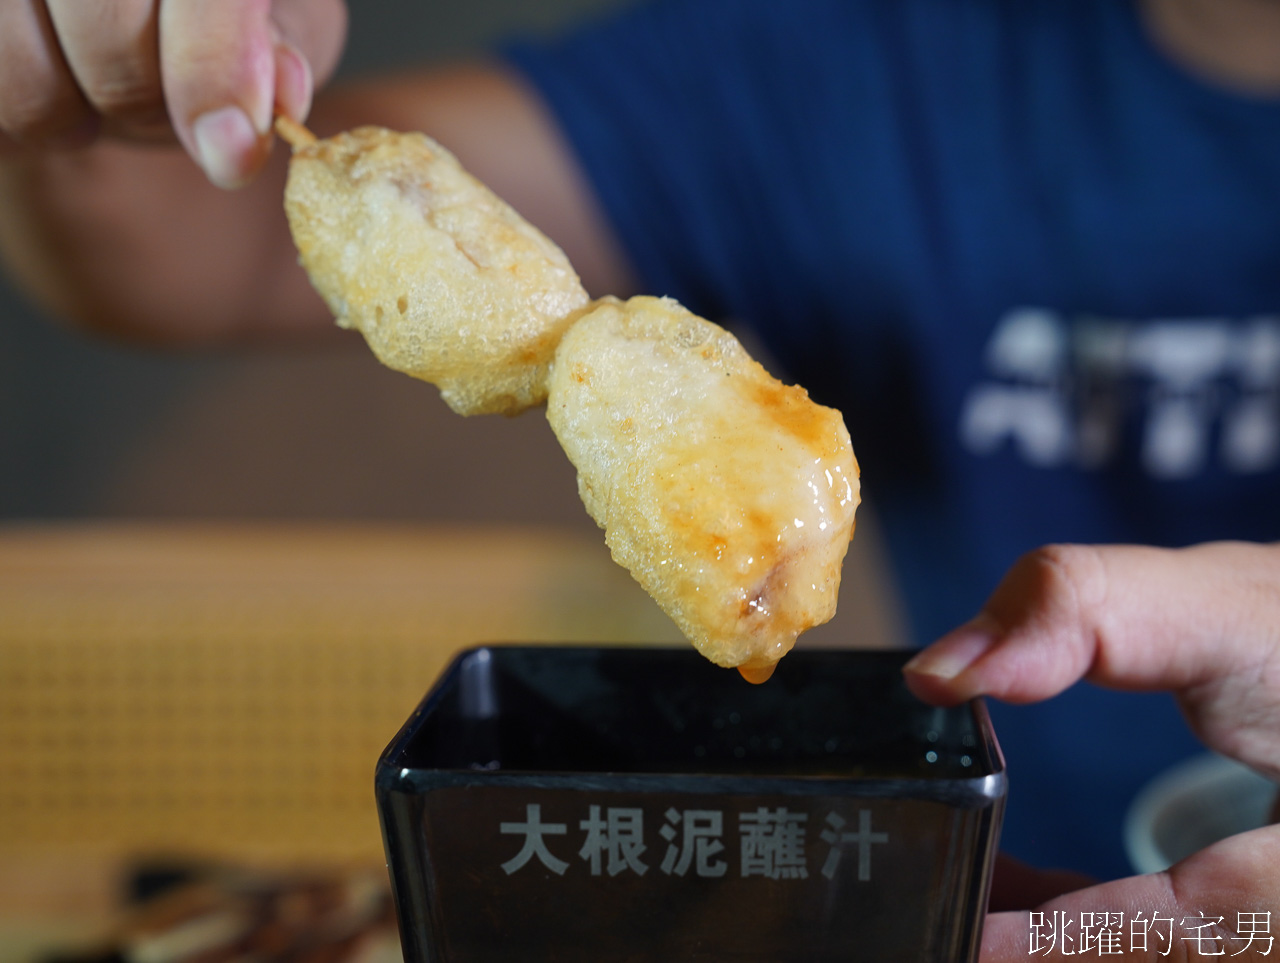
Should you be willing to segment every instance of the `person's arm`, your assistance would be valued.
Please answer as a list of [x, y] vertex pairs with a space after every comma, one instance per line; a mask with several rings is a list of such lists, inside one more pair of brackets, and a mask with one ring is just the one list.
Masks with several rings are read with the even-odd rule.
[[[1124, 546], [1054, 546], [1034, 552], [1016, 564], [975, 619], [936, 642], [907, 665], [907, 680], [914, 692], [931, 702], [950, 704], [984, 694], [1016, 703], [1050, 698], [1080, 679], [1125, 690], [1174, 690], [1194, 730], [1207, 745], [1278, 781], [1280, 774], [1280, 545], [1217, 543], [1179, 550]], [[1166, 917], [1223, 917], [1218, 934], [1229, 940], [1239, 912], [1273, 910], [1280, 905], [1280, 826], [1268, 826], [1215, 843], [1163, 872], [1076, 890], [1029, 908], [1078, 920], [1081, 912], [1157, 912]], [[992, 913], [984, 930], [983, 963], [1027, 959], [1028, 916], [1024, 913]], [[1220, 942], [1228, 954], [1242, 949], [1244, 942]], [[1175, 949], [1190, 956], [1189, 943]]]
[[[305, 112], [311, 83], [276, 46], [276, 71], [267, 78], [227, 66], [251, 60], [253, 30], [280, 37], [275, 22], [248, 23], [240, 3], [196, 6], [208, 13], [166, 20], [164, 3], [155, 14], [159, 54], [148, 66], [146, 53], [102, 43], [82, 56], [92, 67], [74, 62], [75, 45], [57, 36], [73, 68], [45, 76], [47, 116], [38, 119], [13, 107], [34, 100], [31, 87], [0, 70], [0, 254], [16, 283], [47, 311], [94, 331], [158, 343], [199, 345], [285, 339], [330, 331], [330, 317], [299, 268], [282, 210], [286, 152], [279, 144], [267, 160], [268, 134], [252, 138], [210, 163], [208, 124], [202, 136], [199, 118], [218, 113], [215, 101], [242, 104], [245, 115], [260, 113], [263, 100], [295, 116]], [[372, 81], [320, 94], [308, 122], [321, 135], [366, 123], [427, 132], [453, 150], [467, 167], [564, 247], [592, 293], [626, 293], [630, 285], [624, 260], [554, 124], [518, 79], [496, 66], [475, 65]], [[106, 70], [98, 61], [111, 58], [144, 78], [127, 111], [111, 107], [82, 78]], [[164, 51], [183, 48], [183, 31], [218, 37], [214, 16], [222, 18], [222, 45], [206, 45], [197, 56], [170, 57]], [[333, 7], [299, 1], [272, 7], [273, 15], [288, 14], [298, 38], [319, 32], [297, 13]], [[0, 64], [11, 54], [22, 32], [6, 33], [4, 26], [25, 3], [0, 0]], [[181, 147], [138, 145], [155, 134], [154, 112], [165, 108]], [[96, 140], [88, 149], [56, 149], [50, 142], [85, 136], [86, 116]], [[231, 192], [210, 184], [248, 179], [265, 159], [265, 169], [247, 186]], [[25, 36], [27, 45], [51, 42], [48, 29]], [[82, 12], [130, 4], [64, 5]], [[301, 40], [288, 46], [295, 54], [309, 45]]]

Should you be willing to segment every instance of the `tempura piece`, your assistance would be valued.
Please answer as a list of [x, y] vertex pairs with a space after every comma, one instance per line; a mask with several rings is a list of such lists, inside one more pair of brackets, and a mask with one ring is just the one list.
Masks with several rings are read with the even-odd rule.
[[387, 366], [438, 385], [448, 405], [460, 414], [514, 413], [544, 401], [548, 367], [563, 332], [589, 300], [563, 252], [460, 166], [452, 154], [424, 135], [367, 127], [318, 141], [300, 127], [283, 121], [278, 129], [295, 145], [284, 204], [304, 268], [342, 327], [359, 329], [378, 358]]
[[556, 353], [549, 390], [548, 419], [579, 475], [579, 492], [589, 512], [603, 528], [614, 559], [625, 566], [703, 654], [717, 664], [737, 667], [753, 682], [766, 678], [802, 631], [829, 620], [835, 611], [841, 564], [853, 533], [860, 492], [858, 468], [840, 412], [813, 403], [802, 388], [783, 385], [756, 363], [732, 335], [668, 299], [638, 297], [624, 303], [607, 298], [574, 323]]
[[605, 532], [609, 548], [704, 655], [756, 682], [766, 679], [800, 633], [834, 615], [842, 561], [853, 532], [859, 493], [858, 469], [841, 415], [772, 378], [729, 333], [665, 298], [589, 301], [563, 253], [461, 168], [449, 153], [426, 137], [366, 127], [319, 142], [303, 128], [282, 119], [277, 128], [294, 146], [285, 204], [302, 263], [342, 325], [359, 328], [384, 364], [437, 384], [449, 405], [460, 413], [514, 412], [547, 399], [550, 425], [577, 469], [581, 499]]

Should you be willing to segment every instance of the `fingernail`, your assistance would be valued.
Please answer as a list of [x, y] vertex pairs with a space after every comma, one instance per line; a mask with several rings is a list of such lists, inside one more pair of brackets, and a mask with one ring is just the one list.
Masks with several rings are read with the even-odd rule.
[[276, 103], [279, 111], [293, 120], [302, 124], [310, 110], [313, 87], [312, 73], [308, 62], [297, 49], [287, 42], [279, 42], [275, 48], [275, 71]]
[[245, 112], [238, 107], [232, 106], [204, 113], [195, 122], [192, 129], [200, 163], [210, 181], [219, 187], [233, 189], [244, 185], [251, 177], [250, 165], [258, 142], [258, 135]]
[[951, 633], [923, 650], [904, 665], [904, 671], [927, 675], [944, 680], [954, 679], [992, 648], [996, 641], [996, 633], [986, 620], [976, 620]]

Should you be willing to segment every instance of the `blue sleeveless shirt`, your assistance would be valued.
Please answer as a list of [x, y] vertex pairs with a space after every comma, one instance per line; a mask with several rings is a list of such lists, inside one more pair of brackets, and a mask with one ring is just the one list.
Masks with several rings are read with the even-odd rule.
[[[1280, 101], [1229, 93], [1179, 70], [1154, 48], [1129, 0], [657, 0], [547, 43], [512, 45], [505, 54], [546, 100], [579, 158], [648, 293], [672, 295], [700, 314], [750, 325], [790, 376], [845, 414], [863, 472], [864, 489], [879, 514], [916, 640], [922, 645], [972, 616], [1019, 554], [1060, 541], [1176, 546], [1217, 539], [1280, 540]], [[1022, 859], [1110, 876], [1127, 874], [1119, 828], [1131, 796], [1151, 775], [1197, 749], [1169, 696], [1109, 693], [1082, 685], [1038, 707], [992, 707], [1012, 773], [1005, 847]]]

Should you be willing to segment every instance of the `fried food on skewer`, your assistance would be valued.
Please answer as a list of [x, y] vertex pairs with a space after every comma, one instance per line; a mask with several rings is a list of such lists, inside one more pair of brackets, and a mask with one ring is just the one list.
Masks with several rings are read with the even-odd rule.
[[580, 496], [603, 529], [610, 549], [703, 654], [720, 665], [737, 667], [751, 681], [764, 681], [801, 632], [834, 615], [842, 561], [852, 536], [859, 497], [858, 468], [841, 415], [772, 378], [729, 333], [665, 298], [589, 301], [562, 252], [459, 167], [452, 155], [422, 135], [363, 128], [319, 142], [300, 126], [281, 121], [278, 129], [295, 146], [285, 204], [302, 263], [342, 325], [359, 328], [383, 363], [437, 384], [450, 406], [461, 413], [514, 412], [547, 399], [552, 428], [578, 471]]
[[438, 385], [449, 407], [462, 414], [515, 413], [544, 401], [547, 371], [562, 333], [589, 299], [562, 251], [464, 170], [449, 152], [425, 136], [367, 127], [318, 141], [299, 125], [283, 120], [276, 127], [294, 146], [285, 205], [302, 264], [341, 326], [360, 330], [379, 359], [387, 366]]
[[840, 413], [812, 402], [801, 388], [784, 386], [765, 371], [727, 331], [688, 312], [672, 299], [637, 297], [624, 303], [605, 299], [572, 326], [558, 348], [550, 385], [547, 418], [578, 473], [580, 493], [589, 512], [605, 530], [610, 549], [703, 654], [716, 663], [766, 675], [803, 631], [834, 615], [841, 566], [853, 529], [860, 488], [856, 462]]

